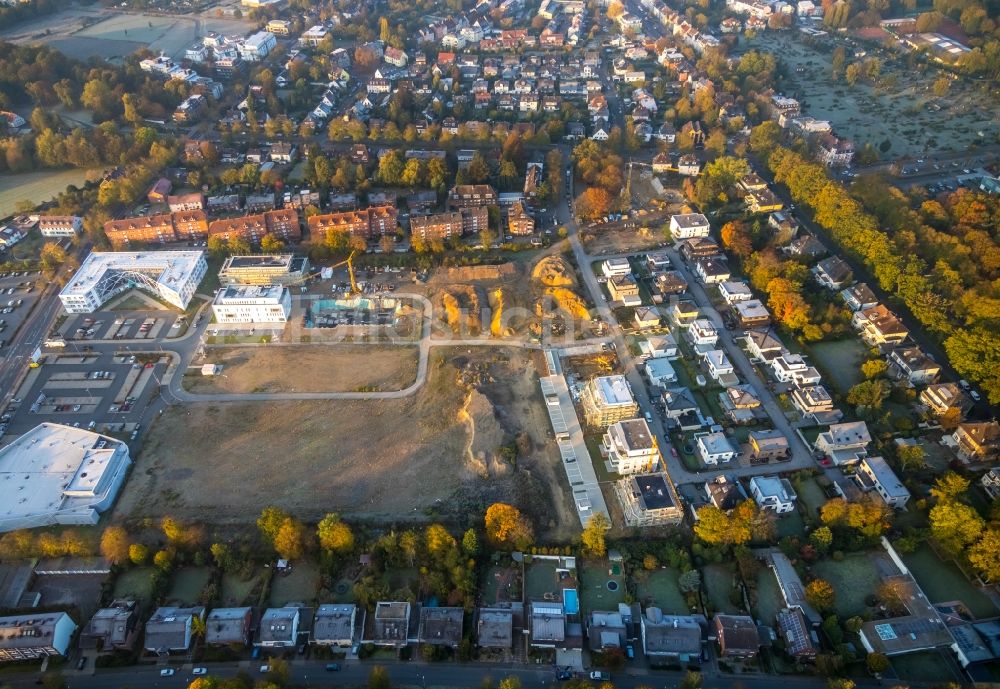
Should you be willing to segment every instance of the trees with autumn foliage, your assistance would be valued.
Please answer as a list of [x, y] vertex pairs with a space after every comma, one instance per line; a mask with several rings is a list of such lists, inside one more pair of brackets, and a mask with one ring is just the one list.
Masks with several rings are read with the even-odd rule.
[[805, 588], [805, 595], [806, 599], [812, 606], [821, 611], [825, 611], [832, 610], [835, 602], [835, 592], [833, 586], [824, 579], [818, 578], [809, 582]]
[[611, 524], [603, 513], [595, 513], [589, 521], [581, 536], [581, 539], [584, 550], [589, 556], [601, 558], [605, 556], [607, 552], [605, 535]]
[[774, 535], [773, 514], [760, 510], [754, 501], [746, 500], [737, 505], [733, 510], [727, 512], [713, 505], [704, 506], [698, 510], [698, 520], [694, 527], [695, 535], [702, 541], [709, 545], [726, 547], [743, 545], [753, 540], [770, 540]]
[[891, 525], [892, 510], [879, 498], [870, 495], [858, 502], [848, 502], [842, 498], [831, 499], [821, 507], [820, 516], [822, 523], [840, 534], [857, 536], [864, 542], [875, 542]]
[[580, 194], [576, 202], [576, 213], [581, 219], [590, 220], [595, 220], [611, 213], [614, 208], [615, 202], [615, 198], [607, 191], [601, 187], [590, 187]]
[[522, 550], [531, 545], [534, 537], [531, 522], [514, 506], [504, 503], [493, 503], [486, 511], [484, 521], [485, 531], [487, 540], [495, 547]]
[[855, 182], [849, 190], [830, 179], [824, 166], [807, 160], [798, 152], [777, 145], [766, 159], [776, 181], [786, 185], [795, 201], [812, 209], [814, 221], [828, 233], [844, 252], [858, 258], [883, 290], [899, 298], [930, 335], [941, 339], [952, 365], [964, 377], [979, 383], [993, 403], [1000, 402], [1000, 317], [1000, 241], [990, 229], [1000, 225], [1000, 201], [980, 192], [963, 189], [931, 201], [913, 193], [907, 194], [881, 180], [869, 177]]
[[720, 235], [723, 246], [729, 251], [741, 259], [747, 258], [753, 252], [752, 238], [746, 227], [745, 223], [738, 221], [729, 221], [723, 225], [720, 231]]

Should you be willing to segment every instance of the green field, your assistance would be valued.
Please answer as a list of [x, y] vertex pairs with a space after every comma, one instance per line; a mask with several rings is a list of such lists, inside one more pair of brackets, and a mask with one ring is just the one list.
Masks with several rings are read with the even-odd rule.
[[[618, 604], [624, 602], [626, 593], [624, 577], [609, 574], [609, 563], [605, 560], [599, 561], [587, 561], [579, 571], [581, 575], [580, 588], [581, 612], [585, 615], [592, 611], [617, 611]], [[615, 582], [612, 585], [613, 591], [607, 587], [609, 582]]]
[[19, 201], [28, 200], [37, 205], [50, 200], [63, 191], [69, 185], [82, 186], [87, 179], [88, 171], [80, 168], [62, 171], [47, 171], [0, 175], [0, 216], [7, 216], [13, 214]]

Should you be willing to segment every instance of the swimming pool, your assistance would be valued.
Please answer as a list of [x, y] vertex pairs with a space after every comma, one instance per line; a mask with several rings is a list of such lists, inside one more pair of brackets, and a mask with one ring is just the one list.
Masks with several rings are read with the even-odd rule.
[[578, 593], [576, 589], [562, 589], [564, 610], [567, 615], [571, 615], [578, 614], [580, 609], [579, 602]]

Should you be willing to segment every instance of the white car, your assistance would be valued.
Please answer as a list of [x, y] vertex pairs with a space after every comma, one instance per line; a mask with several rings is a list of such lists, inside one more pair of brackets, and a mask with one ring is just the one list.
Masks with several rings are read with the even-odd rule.
[[207, 668], [203, 667], [196, 667], [192, 669], [192, 674], [198, 676], [203, 675], [207, 675]]
[[160, 669], [160, 677], [169, 677], [175, 675], [175, 669], [171, 668]]

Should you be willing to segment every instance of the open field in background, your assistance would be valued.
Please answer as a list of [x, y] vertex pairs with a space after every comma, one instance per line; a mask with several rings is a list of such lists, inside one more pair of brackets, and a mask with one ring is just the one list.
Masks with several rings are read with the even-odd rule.
[[416, 379], [418, 352], [417, 347], [352, 345], [328, 345], [265, 347], [207, 348], [203, 362], [223, 365], [222, 376], [204, 376], [193, 372], [183, 379], [185, 389], [195, 393], [216, 393], [329, 392], [364, 390], [373, 391], [393, 391], [408, 388]]
[[211, 31], [224, 34], [246, 34], [254, 25], [244, 20], [203, 16], [163, 16], [139, 13], [119, 14], [90, 7], [69, 7], [63, 11], [36, 21], [22, 24], [7, 32], [0, 31], [0, 37], [16, 43], [37, 43], [49, 45], [76, 59], [85, 60], [93, 56], [109, 59], [120, 59], [137, 50], [146, 47], [155, 53], [163, 53], [172, 58], [182, 58], [186, 47]]
[[68, 185], [82, 186], [88, 176], [88, 170], [80, 169], [58, 171], [42, 171], [14, 174], [0, 174], [0, 217], [14, 214], [18, 201], [28, 200], [38, 205], [50, 200], [65, 190]]
[[[538, 386], [533, 353], [515, 349], [472, 348], [455, 351], [440, 349], [431, 352], [427, 383], [411, 396], [400, 399], [217, 404], [199, 403], [170, 407], [152, 425], [115, 511], [119, 516], [137, 518], [168, 514], [207, 521], [244, 523], [255, 519], [262, 505], [275, 504], [308, 521], [333, 510], [355, 518], [392, 519], [424, 518], [428, 508], [437, 516], [464, 523], [495, 500], [513, 502], [534, 515], [539, 533], [580, 528], [567, 495], [558, 456], [547, 437], [548, 421]], [[517, 443], [517, 471], [496, 456], [497, 450], [506, 443]], [[345, 359], [339, 364], [352, 373], [370, 366], [361, 352], [354, 361]]]
[[[881, 74], [896, 77], [896, 85], [880, 90], [859, 82], [852, 88], [844, 81], [832, 82], [830, 63], [832, 52], [811, 47], [801, 40], [798, 32], [764, 32], [756, 40], [746, 42], [747, 46], [776, 54], [788, 67], [789, 79], [785, 94], [800, 99], [804, 113], [817, 119], [830, 121], [836, 133], [852, 140], [859, 151], [868, 142], [877, 147], [888, 139], [893, 146], [884, 155], [890, 158], [919, 155], [933, 151], [963, 151], [974, 142], [994, 142], [1000, 125], [994, 116], [996, 102], [982, 93], [979, 83], [952, 82], [949, 95], [936, 99], [928, 88], [941, 73], [933, 68], [926, 76], [888, 65], [884, 66]], [[927, 108], [929, 103], [940, 110]]]

